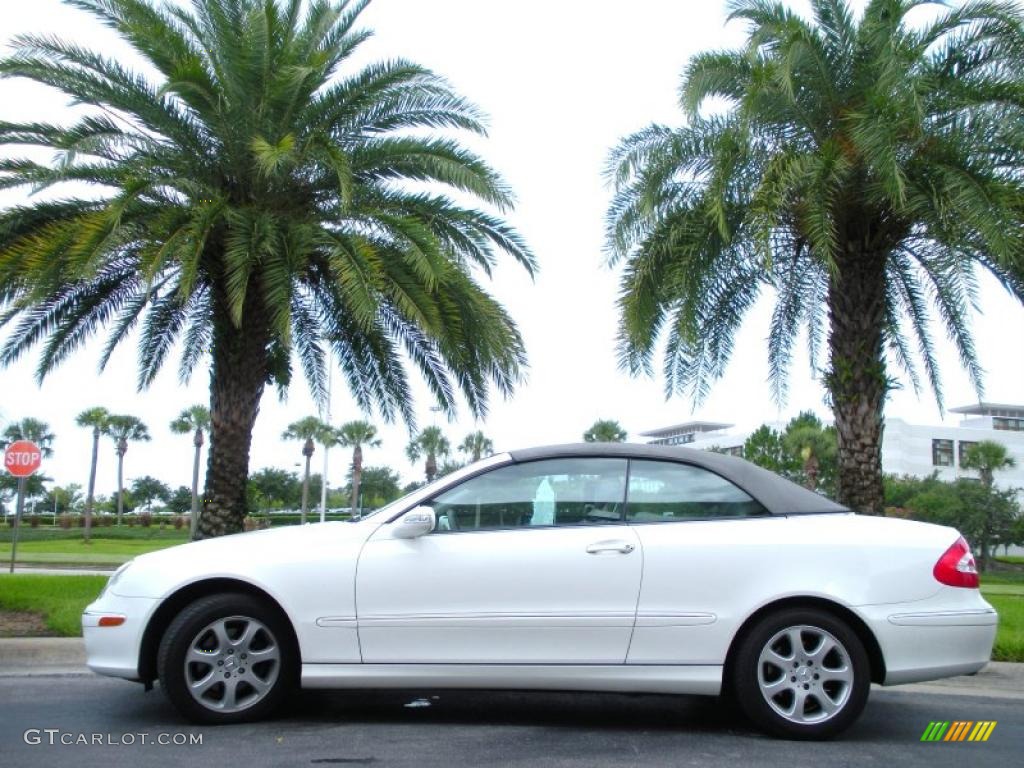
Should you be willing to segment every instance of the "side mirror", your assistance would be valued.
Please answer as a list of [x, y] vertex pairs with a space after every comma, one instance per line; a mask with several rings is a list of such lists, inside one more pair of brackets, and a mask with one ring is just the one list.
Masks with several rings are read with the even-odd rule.
[[434, 529], [436, 521], [434, 510], [427, 506], [418, 506], [407, 512], [394, 523], [394, 537], [404, 539], [412, 539], [425, 535]]

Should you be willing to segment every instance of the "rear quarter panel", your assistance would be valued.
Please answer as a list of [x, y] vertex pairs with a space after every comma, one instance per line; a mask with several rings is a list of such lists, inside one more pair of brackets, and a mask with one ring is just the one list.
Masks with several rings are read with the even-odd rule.
[[779, 599], [803, 596], [820, 597], [854, 609], [864, 606], [895, 605], [927, 600], [942, 589], [931, 573], [935, 560], [960, 535], [952, 529], [909, 521], [835, 513], [831, 514], [643, 524], [634, 526], [642, 542], [644, 570], [636, 624], [627, 663], [647, 664], [658, 663], [723, 664], [736, 630], [757, 610]]

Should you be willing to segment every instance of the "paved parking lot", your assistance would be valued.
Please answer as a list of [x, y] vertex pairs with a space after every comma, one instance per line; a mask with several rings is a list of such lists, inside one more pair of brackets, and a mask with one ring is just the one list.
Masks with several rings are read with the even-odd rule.
[[[211, 766], [303, 766], [334, 765], [415, 766], [646, 766], [829, 766], [1009, 766], [1019, 764], [1024, 748], [1024, 705], [1017, 699], [938, 695], [894, 690], [874, 691], [863, 719], [840, 741], [829, 743], [780, 742], [760, 736], [710, 699], [691, 697], [469, 692], [302, 693], [285, 716], [269, 723], [217, 728], [197, 728], [185, 725], [158, 690], [144, 695], [141, 686], [95, 676], [0, 678], [0, 763], [7, 768], [26, 766], [98, 766], [141, 765], [174, 768], [200, 760]], [[998, 720], [988, 743], [920, 743], [919, 738], [930, 720]], [[134, 745], [48, 745], [46, 729], [61, 729], [55, 740], [110, 733], [114, 740], [135, 740]], [[202, 745], [166, 746], [139, 743], [178, 733], [202, 735]], [[39, 744], [25, 744], [25, 729], [39, 729]]]

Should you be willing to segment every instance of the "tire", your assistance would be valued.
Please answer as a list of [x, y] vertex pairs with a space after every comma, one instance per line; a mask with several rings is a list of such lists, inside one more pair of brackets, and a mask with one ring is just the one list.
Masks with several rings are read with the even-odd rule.
[[158, 651], [157, 670], [162, 689], [179, 712], [192, 722], [212, 725], [255, 721], [269, 716], [296, 685], [298, 680], [299, 658], [287, 620], [276, 608], [253, 596], [239, 593], [222, 593], [200, 599], [190, 604], [174, 618], [163, 637]]
[[766, 616], [749, 629], [740, 640], [732, 666], [731, 687], [740, 708], [755, 725], [769, 734], [791, 739], [816, 740], [834, 737], [852, 725], [863, 711], [870, 689], [870, 665], [863, 643], [848, 625], [830, 613], [815, 609], [786, 609]]

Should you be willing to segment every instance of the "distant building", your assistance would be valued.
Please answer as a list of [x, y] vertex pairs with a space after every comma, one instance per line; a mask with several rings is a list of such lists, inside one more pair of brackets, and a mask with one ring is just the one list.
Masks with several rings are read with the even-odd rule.
[[[952, 481], [959, 477], [976, 478], [978, 473], [962, 468], [962, 461], [968, 446], [984, 439], [1002, 443], [1016, 460], [1017, 467], [997, 473], [995, 482], [1002, 487], [1024, 488], [1024, 405], [980, 403], [949, 410], [964, 417], [958, 426], [915, 425], [894, 417], [887, 417], [882, 446], [883, 471], [888, 474], [925, 477], [936, 471], [941, 479]], [[739, 456], [750, 431], [730, 431], [733, 424], [705, 421], [691, 421], [680, 424], [639, 433], [653, 444], [680, 445], [705, 450], [712, 448]], [[785, 423], [771, 422], [767, 425], [781, 432]]]
[[701, 442], [701, 446], [693, 446], [703, 448], [708, 447], [702, 444], [712, 436], [723, 433], [734, 426], [733, 424], [703, 421], [691, 421], [680, 424], [640, 433], [642, 437], [649, 437], [648, 444], [667, 445], [688, 445], [692, 443]]
[[964, 417], [958, 426], [927, 426], [910, 424], [899, 418], [887, 418], [882, 450], [884, 472], [899, 475], [926, 476], [935, 471], [941, 479], [951, 481], [959, 477], [977, 477], [977, 473], [963, 468], [962, 463], [967, 449], [976, 442], [987, 440], [1002, 443], [1016, 460], [1017, 467], [996, 473], [996, 483], [1003, 487], [1024, 488], [1024, 406], [982, 403], [977, 405], [949, 409]]

